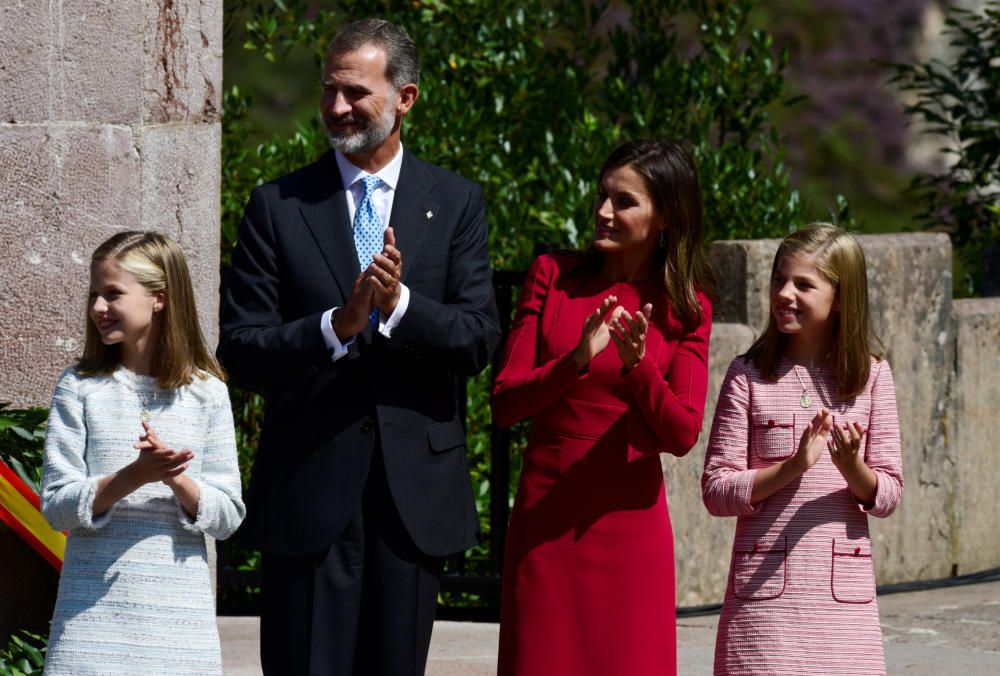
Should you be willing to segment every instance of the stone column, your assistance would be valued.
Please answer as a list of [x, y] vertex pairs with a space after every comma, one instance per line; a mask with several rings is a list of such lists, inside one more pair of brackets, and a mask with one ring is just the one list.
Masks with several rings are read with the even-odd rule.
[[997, 478], [998, 443], [995, 431], [1000, 394], [1000, 381], [995, 370], [1000, 362], [1000, 298], [959, 299], [953, 304], [956, 327], [956, 369], [953, 400], [943, 415], [948, 424], [950, 444], [959, 450], [956, 454], [955, 526], [957, 533], [953, 547], [956, 554], [954, 572], [960, 575], [1000, 567], [1000, 539], [997, 528], [996, 505], [1000, 504], [1000, 482]]
[[0, 277], [7, 292], [0, 296], [0, 399], [18, 406], [47, 405], [58, 374], [81, 353], [90, 254], [98, 243], [120, 230], [159, 230], [180, 242], [192, 269], [203, 327], [213, 343], [217, 334], [219, 156], [222, 59], [222, 0], [91, 0], [87, 2], [5, 2], [0, 9], [0, 237]]
[[[0, 399], [16, 406], [48, 405], [57, 377], [81, 354], [90, 253], [103, 239], [120, 230], [158, 230], [179, 241], [191, 267], [203, 330], [212, 345], [217, 338], [222, 42], [222, 0], [89, 0], [85, 2], [12, 0], [0, 3], [0, 243]], [[25, 564], [47, 566], [0, 525], [0, 639], [12, 629], [48, 621], [54, 589], [17, 583]], [[22, 609], [37, 608], [37, 617], [25, 617]]]

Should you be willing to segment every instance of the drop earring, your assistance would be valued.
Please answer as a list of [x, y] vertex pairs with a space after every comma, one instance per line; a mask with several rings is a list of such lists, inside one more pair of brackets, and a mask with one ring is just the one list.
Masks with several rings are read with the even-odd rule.
[[666, 248], [667, 242], [665, 235], [665, 229], [661, 229], [658, 241], [658, 246], [661, 248]]

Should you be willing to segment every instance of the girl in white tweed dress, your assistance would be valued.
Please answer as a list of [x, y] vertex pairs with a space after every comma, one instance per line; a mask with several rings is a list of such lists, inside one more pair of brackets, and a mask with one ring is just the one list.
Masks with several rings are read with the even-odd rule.
[[69, 532], [45, 667], [46, 674], [222, 674], [221, 657], [204, 535], [222, 539], [234, 533], [244, 515], [232, 417], [223, 372], [207, 348], [198, 325], [189, 271], [178, 245], [159, 233], [122, 232], [102, 243], [92, 255], [84, 353], [78, 363], [64, 372], [56, 388], [47, 426], [41, 500], [43, 514], [54, 528]]
[[732, 362], [722, 386], [708, 446], [702, 483], [703, 499], [712, 515], [738, 517], [728, 584], [719, 626], [715, 656], [715, 674], [820, 675], [885, 673], [867, 516], [886, 517], [899, 505], [902, 493], [901, 451], [893, 378], [887, 362], [873, 356], [864, 255], [856, 239], [834, 225], [814, 224], [787, 236], [779, 247], [772, 269], [769, 324], [747, 353]]

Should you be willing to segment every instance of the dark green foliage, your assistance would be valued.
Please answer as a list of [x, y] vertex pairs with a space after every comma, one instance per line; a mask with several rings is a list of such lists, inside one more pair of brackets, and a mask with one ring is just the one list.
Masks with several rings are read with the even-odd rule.
[[755, 3], [750, 24], [770, 32], [776, 44], [788, 47], [789, 59], [785, 73], [785, 96], [791, 99], [769, 109], [787, 147], [786, 163], [812, 218], [821, 215], [840, 192], [850, 197], [855, 226], [867, 233], [887, 233], [913, 229], [912, 217], [920, 210], [913, 199], [903, 193], [915, 173], [908, 162], [906, 118], [895, 89], [884, 82], [888, 70], [883, 63], [912, 60], [914, 52], [924, 46], [925, 20], [940, 3], [930, 0], [898, 0], [876, 3], [866, 0], [777, 0]]
[[22, 630], [19, 635], [12, 636], [6, 648], [0, 649], [0, 676], [24, 676], [42, 673], [44, 665], [47, 642], [45, 637], [26, 631]]
[[10, 409], [8, 403], [0, 403], [0, 458], [33, 490], [38, 493], [41, 480], [44, 432], [48, 412], [46, 408], [38, 407], [26, 409]]
[[1000, 218], [996, 210], [1000, 197], [1000, 34], [1000, 2], [988, 2], [980, 13], [953, 7], [948, 14], [945, 33], [954, 52], [954, 60], [950, 64], [935, 58], [918, 65], [896, 64], [893, 82], [915, 97], [915, 102], [906, 108], [906, 112], [927, 122], [925, 132], [940, 136], [944, 142], [941, 150], [949, 164], [938, 172], [917, 176], [910, 189], [922, 202], [924, 210], [918, 217], [927, 227], [949, 231], [964, 271], [963, 279], [956, 279], [956, 292], [962, 295], [1000, 295]]
[[[323, 3], [322, 11], [306, 0], [255, 3], [228, 1], [228, 17], [245, 16], [245, 31], [230, 30], [229, 49], [249, 50], [276, 64], [306, 50], [311, 56], [317, 103], [324, 49], [340, 25], [357, 18], [378, 15], [403, 25], [418, 44], [421, 60], [420, 98], [404, 124], [403, 144], [420, 157], [478, 181], [484, 188], [490, 224], [490, 255], [496, 269], [525, 269], [539, 242], [580, 248], [590, 239], [597, 172], [610, 150], [627, 139], [662, 136], [684, 142], [699, 165], [709, 239], [782, 236], [803, 218], [797, 193], [790, 189], [779, 136], [768, 120], [767, 107], [780, 101], [786, 57], [766, 33], [747, 27], [751, 1], [635, 0], [609, 8], [608, 1], [404, 0]], [[329, 147], [317, 115], [312, 113], [287, 137], [276, 134], [263, 144], [252, 145], [251, 98], [234, 86], [224, 96], [222, 212], [223, 262], [228, 261], [249, 190], [255, 185], [288, 172], [319, 156]], [[489, 373], [469, 382], [469, 460], [484, 530], [488, 533], [489, 401]], [[247, 468], [260, 415], [260, 399], [234, 392], [241, 458]], [[487, 551], [480, 546], [467, 555], [468, 571], [483, 574]], [[524, 430], [514, 435], [512, 483], [516, 481]]]
[[[0, 458], [33, 490], [38, 494], [41, 480], [45, 428], [48, 412], [47, 408], [11, 409], [8, 403], [0, 403]], [[19, 635], [13, 635], [5, 648], [0, 648], [0, 676], [19, 676], [43, 673], [47, 639], [23, 629]], [[7, 580], [6, 584], [15, 584], [15, 580]]]
[[[752, 2], [717, 2], [634, 0], [625, 8], [609, 10], [606, 2], [480, 0], [331, 3], [332, 9], [309, 13], [309, 2], [290, 0], [251, 8], [242, 46], [275, 61], [291, 49], [306, 49], [312, 52], [317, 90], [324, 48], [338, 27], [351, 18], [378, 15], [401, 23], [419, 43], [422, 64], [421, 97], [405, 123], [404, 143], [419, 156], [479, 181], [485, 189], [491, 224], [491, 254], [497, 268], [526, 267], [537, 241], [578, 247], [588, 241], [597, 169], [609, 151], [624, 140], [648, 135], [684, 140], [700, 165], [710, 239], [782, 235], [802, 216], [797, 194], [789, 189], [780, 140], [768, 121], [766, 108], [781, 97], [785, 58], [766, 33], [746, 26]], [[228, 254], [249, 188], [318, 156], [328, 146], [315, 114], [289, 138], [276, 137], [252, 150], [243, 142], [251, 133], [246, 121], [250, 100], [234, 88], [224, 95], [223, 200], [224, 255]], [[231, 12], [248, 3], [229, 3]]]

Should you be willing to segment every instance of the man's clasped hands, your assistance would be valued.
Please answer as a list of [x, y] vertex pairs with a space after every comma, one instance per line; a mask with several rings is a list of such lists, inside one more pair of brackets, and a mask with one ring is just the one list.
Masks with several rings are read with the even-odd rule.
[[401, 252], [397, 249], [392, 227], [387, 227], [384, 234], [384, 246], [382, 252], [374, 255], [371, 264], [357, 276], [354, 282], [350, 297], [344, 307], [337, 309], [332, 316], [332, 325], [339, 339], [346, 340], [362, 332], [373, 310], [377, 308], [384, 319], [390, 317], [395, 309], [400, 297], [400, 280], [403, 268], [403, 260]]

